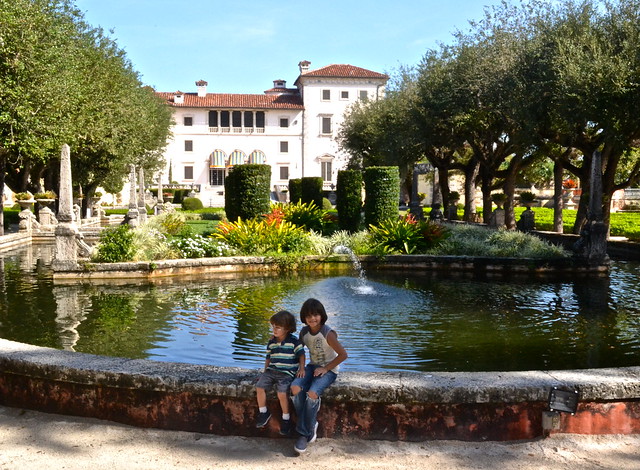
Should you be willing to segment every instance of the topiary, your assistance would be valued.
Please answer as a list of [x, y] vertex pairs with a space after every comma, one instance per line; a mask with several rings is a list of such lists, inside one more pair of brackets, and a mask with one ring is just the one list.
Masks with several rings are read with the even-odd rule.
[[202, 202], [199, 198], [195, 197], [188, 197], [182, 200], [182, 209], [188, 211], [193, 211], [203, 209], [204, 206]]

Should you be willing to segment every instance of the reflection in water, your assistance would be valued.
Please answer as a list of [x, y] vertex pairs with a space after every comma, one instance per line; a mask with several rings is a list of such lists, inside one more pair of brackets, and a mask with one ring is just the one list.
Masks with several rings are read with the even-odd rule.
[[77, 289], [66, 286], [57, 286], [53, 288], [53, 293], [57, 304], [55, 320], [62, 349], [73, 351], [80, 337], [77, 328], [86, 317], [84, 313], [89, 302], [89, 298], [85, 297], [80, 297]]
[[303, 301], [314, 296], [326, 305], [330, 323], [351, 355], [344, 369], [372, 371], [388, 370], [457, 371], [552, 369], [638, 365], [640, 361], [640, 301], [638, 297], [640, 264], [615, 262], [609, 279], [593, 279], [507, 282], [441, 274], [368, 272], [366, 281], [358, 277], [327, 277], [310, 273], [273, 277], [258, 274], [232, 275], [225, 274], [120, 285], [100, 284], [52, 285], [46, 253], [41, 246], [0, 256], [0, 337], [28, 343], [97, 354], [224, 366], [262, 367], [265, 347], [270, 335], [268, 319], [275, 312], [286, 308], [297, 316]]

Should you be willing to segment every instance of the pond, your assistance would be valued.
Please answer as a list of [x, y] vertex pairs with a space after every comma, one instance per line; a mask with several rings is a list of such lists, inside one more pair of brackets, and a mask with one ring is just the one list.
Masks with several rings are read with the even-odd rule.
[[43, 244], [0, 254], [0, 337], [29, 344], [110, 356], [249, 368], [263, 367], [265, 346], [270, 336], [269, 316], [284, 308], [298, 316], [300, 305], [310, 296], [324, 302], [332, 326], [350, 355], [342, 370], [375, 371], [469, 371], [600, 368], [640, 365], [640, 263], [614, 261], [610, 278], [500, 281], [422, 272], [367, 272], [364, 281], [358, 275], [331, 277], [309, 273], [282, 275], [230, 274], [166, 279], [156, 283], [147, 282], [53, 285], [49, 266], [53, 248]]

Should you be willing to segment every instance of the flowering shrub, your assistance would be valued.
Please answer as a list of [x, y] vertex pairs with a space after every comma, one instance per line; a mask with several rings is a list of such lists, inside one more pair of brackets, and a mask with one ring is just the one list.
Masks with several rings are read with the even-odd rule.
[[170, 246], [180, 253], [180, 257], [185, 258], [197, 258], [210, 257], [231, 256], [235, 254], [235, 250], [223, 241], [211, 238], [206, 238], [199, 235], [193, 235], [186, 237], [175, 238], [169, 241]]
[[388, 254], [402, 254], [421, 253], [440, 241], [446, 237], [446, 230], [443, 226], [425, 221], [418, 221], [412, 214], [408, 214], [403, 217], [395, 220], [391, 219], [383, 222], [376, 226], [370, 225], [369, 230], [373, 246], [380, 252]]
[[320, 208], [313, 202], [306, 203], [298, 202], [296, 203], [276, 206], [271, 212], [278, 211], [282, 214], [282, 219], [291, 223], [308, 231], [313, 230], [317, 232], [322, 232], [325, 223], [330, 220], [325, 218], [327, 211]]
[[566, 189], [572, 189], [577, 187], [577, 182], [573, 179], [569, 178], [563, 181], [563, 187]]
[[260, 255], [275, 253], [300, 252], [308, 248], [307, 233], [301, 228], [287, 221], [282, 221], [276, 218], [270, 220], [264, 219], [260, 220], [256, 219], [245, 220], [239, 219], [235, 222], [223, 222], [218, 225], [217, 230], [212, 236], [227, 243], [231, 247], [238, 250], [239, 254]]

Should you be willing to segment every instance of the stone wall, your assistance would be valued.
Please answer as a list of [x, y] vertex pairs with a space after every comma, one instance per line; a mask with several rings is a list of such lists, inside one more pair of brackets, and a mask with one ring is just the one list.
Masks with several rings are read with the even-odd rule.
[[[617, 369], [472, 373], [371, 373], [341, 372], [338, 380], [325, 394], [319, 416], [319, 435], [323, 437], [353, 436], [370, 439], [404, 440], [453, 439], [474, 441], [530, 439], [554, 432], [605, 434], [640, 433], [640, 367]], [[255, 370], [104, 357], [37, 347], [0, 339], [0, 403], [6, 406], [21, 407], [48, 412], [100, 418], [136, 426], [242, 436], [278, 436], [278, 420], [274, 419], [266, 430], [256, 430], [255, 381], [259, 371]], [[580, 399], [577, 413], [548, 413], [547, 402], [551, 387], [580, 390]], [[280, 408], [273, 395], [268, 404], [274, 413]]]

